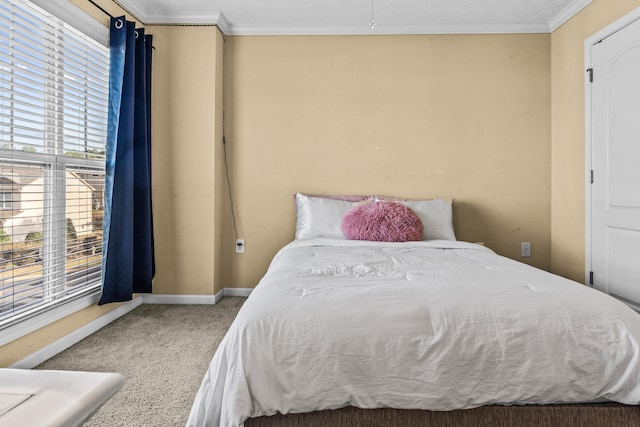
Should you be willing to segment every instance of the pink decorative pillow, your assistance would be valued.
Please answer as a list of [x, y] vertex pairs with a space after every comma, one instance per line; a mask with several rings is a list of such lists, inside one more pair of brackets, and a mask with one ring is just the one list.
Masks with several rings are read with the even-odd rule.
[[392, 242], [419, 241], [423, 239], [423, 224], [417, 215], [409, 208], [400, 203], [390, 202], [370, 202], [357, 205], [347, 211], [342, 218], [341, 228], [346, 238], [353, 240], [381, 241]]

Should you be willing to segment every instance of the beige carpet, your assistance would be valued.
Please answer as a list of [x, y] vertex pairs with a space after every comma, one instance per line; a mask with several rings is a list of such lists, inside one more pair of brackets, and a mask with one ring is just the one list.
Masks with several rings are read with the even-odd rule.
[[125, 376], [124, 387], [86, 423], [85, 427], [185, 426], [191, 405], [213, 354], [246, 298], [240, 297], [226, 297], [214, 305], [159, 305], [143, 304], [90, 336], [35, 368], [40, 369], [118, 372]]

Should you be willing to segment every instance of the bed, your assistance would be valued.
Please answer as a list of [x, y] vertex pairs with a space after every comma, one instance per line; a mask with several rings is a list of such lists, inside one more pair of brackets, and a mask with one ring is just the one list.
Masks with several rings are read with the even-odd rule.
[[[425, 227], [432, 235], [413, 241], [384, 241], [350, 240], [332, 224], [361, 201], [338, 200], [348, 204], [313, 219], [298, 194], [296, 238], [275, 255], [267, 272], [246, 301], [215, 354], [196, 397], [188, 421], [189, 426], [364, 425], [482, 425], [478, 419], [502, 420], [508, 425], [543, 425], [551, 414], [581, 423], [577, 413], [587, 414], [591, 423], [638, 420], [640, 396], [640, 316], [621, 302], [591, 288], [501, 256], [481, 245], [451, 239], [450, 203], [431, 203], [428, 219], [419, 205], [415, 209]], [[324, 198], [322, 203], [333, 207], [338, 203]]]

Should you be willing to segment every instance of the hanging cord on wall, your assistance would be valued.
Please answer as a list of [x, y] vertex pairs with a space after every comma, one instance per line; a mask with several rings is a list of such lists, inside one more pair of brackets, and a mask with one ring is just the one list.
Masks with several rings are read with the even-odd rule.
[[369, 26], [371, 29], [375, 29], [376, 25], [375, 16], [374, 4], [374, 0], [371, 0], [371, 18], [369, 22]]
[[238, 235], [236, 223], [235, 210], [230, 177], [227, 157], [226, 140], [223, 135], [223, 148], [224, 156], [225, 172], [228, 189], [231, 208], [232, 222], [235, 235], [235, 240], [238, 240]]

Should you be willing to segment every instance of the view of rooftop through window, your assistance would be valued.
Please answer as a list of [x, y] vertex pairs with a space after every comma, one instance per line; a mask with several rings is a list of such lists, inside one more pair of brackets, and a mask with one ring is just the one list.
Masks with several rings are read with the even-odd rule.
[[109, 54], [107, 48], [26, 0], [0, 0], [0, 327], [8, 326], [76, 296], [98, 291], [100, 287], [104, 185], [104, 164], [106, 140]]

